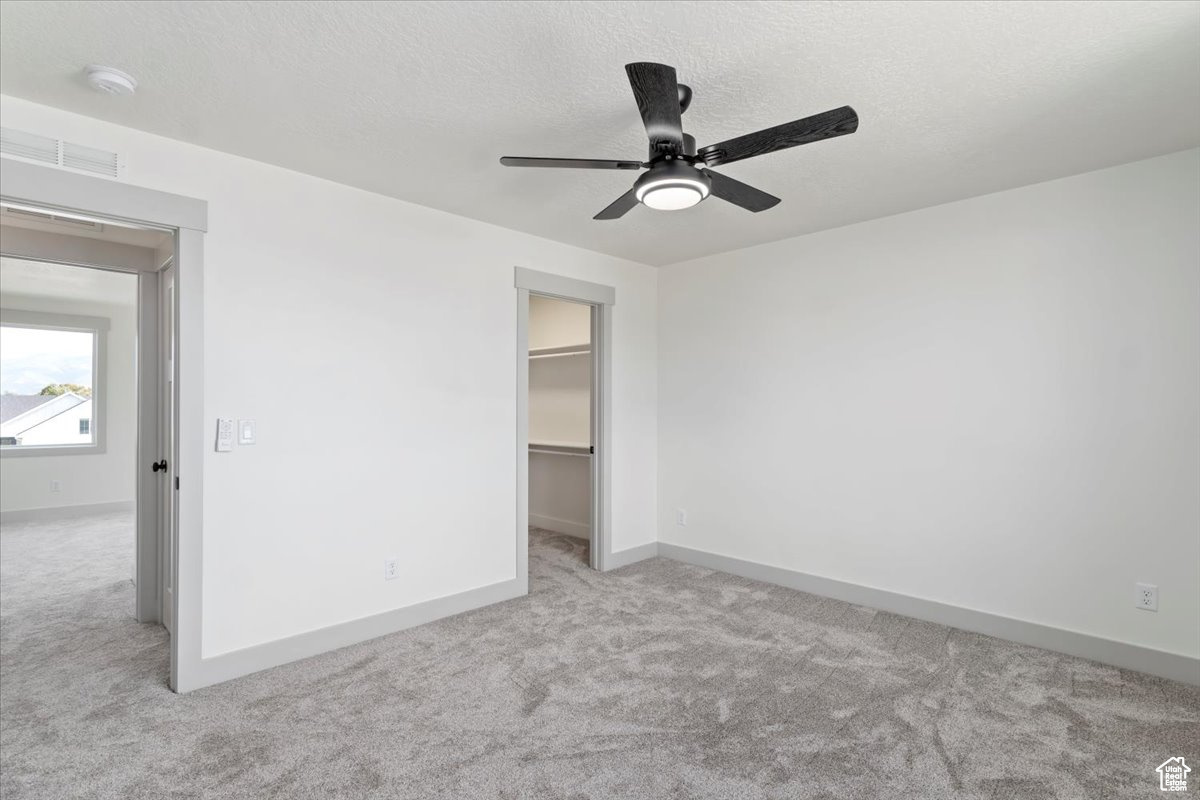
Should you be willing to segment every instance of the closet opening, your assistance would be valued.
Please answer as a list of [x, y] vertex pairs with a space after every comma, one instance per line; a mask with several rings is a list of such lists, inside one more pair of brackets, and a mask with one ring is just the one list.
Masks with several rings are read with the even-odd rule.
[[573, 566], [599, 568], [594, 537], [594, 486], [597, 477], [595, 461], [596, 419], [595, 386], [598, 380], [592, 342], [598, 308], [587, 303], [531, 293], [528, 305], [528, 549], [535, 560], [553, 562], [556, 567]]
[[[604, 571], [616, 566], [612, 545], [611, 409], [613, 314], [616, 288], [517, 266], [513, 272], [516, 292], [516, 494], [516, 579], [528, 589], [531, 570], [554, 570], [557, 566]], [[559, 549], [533, 551], [538, 560], [531, 560], [531, 527], [538, 529], [533, 538]], [[553, 553], [563, 556], [549, 563], [541, 556]]]

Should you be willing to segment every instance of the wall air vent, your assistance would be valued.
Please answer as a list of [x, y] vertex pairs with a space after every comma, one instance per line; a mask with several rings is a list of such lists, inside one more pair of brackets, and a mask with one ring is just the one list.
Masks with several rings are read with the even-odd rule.
[[120, 167], [118, 155], [115, 153], [62, 141], [62, 166], [86, 172], [91, 172], [113, 178], [119, 177]]
[[59, 165], [59, 144], [58, 140], [5, 127], [0, 127], [0, 153], [38, 162]]
[[124, 160], [117, 153], [81, 145], [6, 127], [0, 127], [0, 155], [37, 163], [47, 164], [72, 170], [113, 178], [123, 178]]

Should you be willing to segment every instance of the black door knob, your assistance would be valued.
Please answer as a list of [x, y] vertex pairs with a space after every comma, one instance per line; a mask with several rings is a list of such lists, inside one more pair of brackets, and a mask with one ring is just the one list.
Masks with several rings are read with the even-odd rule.
[[168, 467], [168, 462], [164, 459], [160, 461], [152, 464], [152, 472], [166, 471]]

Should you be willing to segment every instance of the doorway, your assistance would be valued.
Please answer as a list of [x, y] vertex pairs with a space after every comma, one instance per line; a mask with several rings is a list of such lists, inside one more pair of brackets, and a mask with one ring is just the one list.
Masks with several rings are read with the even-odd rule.
[[616, 293], [612, 287], [518, 267], [514, 273], [517, 292], [517, 579], [528, 588], [530, 527], [551, 532], [564, 550], [574, 549], [570, 542], [579, 542], [577, 559], [585, 559], [590, 568], [604, 572], [611, 562], [610, 497], [610, 411], [612, 310]]
[[[169, 232], [174, 239], [169, 259], [175, 270], [173, 308], [172, 397], [162, 398], [156, 370], [161, 363], [158, 315], [147, 312], [159, 298], [158, 274], [167, 262], [152, 263], [147, 271], [139, 271], [139, 334], [138, 342], [139, 410], [157, 411], [162, 403], [171, 403], [175, 461], [169, 482], [163, 472], [152, 473], [145, 466], [162, 460], [158, 413], [138, 414], [137, 562], [139, 575], [135, 594], [139, 618], [162, 612], [161, 536], [170, 536], [170, 562], [164, 571], [169, 575], [172, 632], [169, 638], [169, 687], [180, 693], [222, 680], [220, 667], [202, 656], [203, 573], [202, 554], [205, 431], [203, 377], [204, 373], [203, 252], [208, 210], [206, 201], [7, 157], [0, 173], [0, 205], [68, 218], [104, 221]], [[158, 491], [172, 491], [174, 531], [162, 532]], [[52, 260], [76, 264], [76, 256], [66, 250]], [[1, 248], [16, 250], [20, 241], [6, 236]], [[31, 255], [25, 252], [9, 252], [16, 257]]]
[[596, 308], [589, 304], [531, 293], [529, 300], [528, 402], [529, 448], [529, 524], [531, 549], [548, 557], [577, 560], [594, 567], [591, 555], [592, 502], [593, 406], [592, 317]]
[[[4, 465], [0, 488], [6, 531], [6, 594], [28, 594], [30, 615], [60, 615], [97, 615], [113, 621], [115, 636], [121, 616], [172, 630], [174, 510], [172, 475], [174, 352], [174, 277], [175, 231], [0, 200], [0, 380], [5, 406], [0, 452]], [[41, 573], [55, 592], [41, 593], [26, 577]]]

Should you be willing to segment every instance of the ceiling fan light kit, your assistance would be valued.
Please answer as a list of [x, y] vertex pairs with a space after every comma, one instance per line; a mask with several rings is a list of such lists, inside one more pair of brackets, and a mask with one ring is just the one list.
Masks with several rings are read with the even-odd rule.
[[633, 170], [647, 169], [631, 189], [594, 217], [598, 220], [618, 219], [639, 203], [656, 210], [680, 210], [693, 207], [711, 195], [756, 213], [778, 205], [780, 199], [714, 171], [711, 167], [855, 132], [859, 123], [856, 111], [847, 106], [697, 149], [693, 136], [682, 132], [681, 117], [692, 101], [693, 91], [686, 85], [678, 84], [673, 66], [638, 61], [625, 67], [649, 140], [649, 160], [645, 163], [628, 160], [504, 157], [499, 160], [503, 166], [522, 167]]
[[666, 160], [655, 165], [647, 172], [639, 177], [633, 186], [636, 200], [651, 208], [658, 210], [678, 210], [694, 206], [710, 195], [712, 182], [704, 171], [680, 160]]

